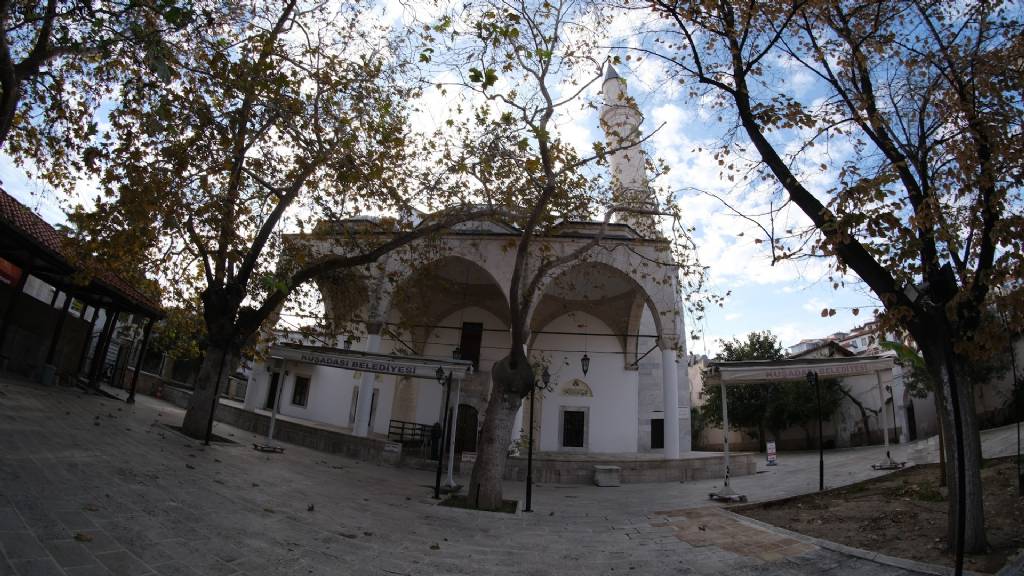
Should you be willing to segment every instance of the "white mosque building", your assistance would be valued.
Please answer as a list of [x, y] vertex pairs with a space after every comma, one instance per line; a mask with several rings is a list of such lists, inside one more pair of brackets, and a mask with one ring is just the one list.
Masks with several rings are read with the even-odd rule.
[[[355, 436], [381, 437], [414, 427], [428, 428], [442, 421], [445, 392], [428, 368], [456, 355], [474, 367], [454, 388], [450, 401], [457, 409], [456, 442], [460, 451], [473, 453], [491, 385], [491, 365], [507, 354], [510, 345], [508, 301], [514, 254], [508, 247], [522, 234], [515, 226], [490, 221], [465, 223], [432, 241], [410, 246], [356, 272], [316, 279], [328, 318], [347, 333], [336, 341], [274, 346], [269, 353], [281, 359], [254, 368], [245, 397], [245, 408], [254, 412], [270, 409], [276, 396], [280, 415], [342, 429]], [[677, 459], [691, 450], [690, 393], [685, 362], [683, 313], [677, 268], [672, 265], [669, 241], [658, 233], [654, 217], [627, 213], [611, 223], [600, 248], [546, 276], [529, 317], [529, 358], [551, 374], [549, 389], [536, 396], [535, 448], [539, 452]], [[638, 142], [643, 116], [626, 93], [626, 83], [609, 65], [603, 84], [602, 126], [611, 141], [629, 142], [610, 159], [618, 200], [642, 206], [656, 206], [646, 172], [647, 160]], [[601, 224], [593, 222], [562, 222], [536, 246], [562, 255], [593, 239]], [[319, 225], [317, 233], [289, 238], [292, 242], [306, 242], [321, 251], [334, 249], [331, 236], [371, 226], [369, 221], [357, 219]], [[530, 404], [526, 398], [509, 444], [524, 446]]]

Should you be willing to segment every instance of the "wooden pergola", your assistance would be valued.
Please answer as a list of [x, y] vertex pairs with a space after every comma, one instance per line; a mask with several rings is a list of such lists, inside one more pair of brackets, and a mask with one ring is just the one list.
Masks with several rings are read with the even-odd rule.
[[[48, 345], [44, 368], [44, 382], [53, 376], [52, 365], [72, 299], [76, 299], [94, 309], [88, 334], [92, 334], [100, 308], [106, 310], [106, 317], [88, 375], [88, 383], [95, 386], [99, 368], [97, 359], [105, 357], [118, 315], [123, 312], [140, 315], [147, 318], [138, 365], [143, 357], [154, 320], [165, 316], [159, 302], [114, 273], [102, 270], [87, 275], [75, 265], [66, 248], [67, 237], [4, 191], [0, 189], [0, 258], [17, 268], [11, 299], [0, 317], [0, 353], [11, 323], [11, 314], [29, 276], [33, 276], [52, 286], [59, 292], [65, 295], [64, 304]], [[78, 369], [80, 374], [89, 348], [88, 336], [82, 346]], [[134, 392], [140, 366], [137, 365], [127, 401], [134, 402]]]

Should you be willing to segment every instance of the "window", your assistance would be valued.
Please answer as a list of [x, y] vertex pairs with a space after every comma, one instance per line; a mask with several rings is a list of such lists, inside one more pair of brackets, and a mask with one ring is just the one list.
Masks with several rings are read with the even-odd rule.
[[664, 449], [664, 419], [651, 419], [651, 449]]
[[310, 378], [306, 376], [296, 376], [294, 384], [292, 400], [292, 405], [306, 406], [308, 399], [310, 383]]
[[585, 448], [585, 412], [582, 410], [571, 410], [567, 409], [562, 412], [563, 423], [562, 430], [562, 447], [569, 448]]
[[479, 363], [483, 330], [483, 323], [463, 322], [459, 346], [462, 360], [467, 360], [472, 361], [475, 369], [479, 369]]

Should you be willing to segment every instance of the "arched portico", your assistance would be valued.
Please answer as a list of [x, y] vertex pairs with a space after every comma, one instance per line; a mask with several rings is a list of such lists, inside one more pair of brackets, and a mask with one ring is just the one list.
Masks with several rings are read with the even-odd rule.
[[[389, 327], [397, 346], [408, 348], [410, 353], [431, 357], [450, 357], [457, 348], [461, 358], [475, 362], [475, 372], [461, 382], [460, 402], [483, 414], [490, 391], [490, 366], [508, 349], [508, 305], [504, 290], [486, 266], [461, 255], [443, 254], [393, 283], [394, 296], [389, 318]], [[396, 418], [423, 423], [439, 422], [443, 395], [440, 388], [428, 382], [399, 379], [392, 410]]]
[[[530, 349], [534, 356], [544, 356], [547, 348], [570, 350], [568, 354], [553, 353], [563, 364], [570, 358], [568, 370], [577, 369], [582, 355], [588, 353], [590, 339], [598, 340], [602, 337], [614, 341], [618, 367], [603, 366], [591, 378], [614, 378], [632, 389], [627, 405], [636, 416], [631, 433], [634, 450], [661, 450], [667, 459], [679, 458], [679, 386], [676, 298], [670, 291], [676, 286], [674, 274], [666, 277], [660, 273], [637, 272], [641, 268], [631, 266], [628, 257], [618, 257], [604, 252], [604, 259], [577, 261], [557, 269], [541, 283], [542, 291], [529, 310]], [[660, 363], [662, 368], [660, 378], [650, 370], [639, 370], [639, 360], [655, 347], [661, 348]], [[656, 423], [663, 432], [664, 444], [659, 446], [652, 443], [652, 430]], [[564, 422], [551, 420], [559, 414], [542, 414], [540, 419], [548, 426], [563, 426]], [[659, 301], [672, 303], [667, 314], [659, 307]], [[604, 406], [597, 400], [578, 401], [599, 408]], [[556, 344], [547, 336], [561, 335], [561, 344]], [[606, 393], [608, 397], [621, 404], [626, 400]], [[653, 394], [660, 394], [660, 402], [652, 401]], [[546, 449], [552, 446], [550, 437], [546, 437]], [[575, 323], [564, 324], [565, 318], [574, 319]], [[644, 350], [639, 350], [641, 341], [645, 343]]]

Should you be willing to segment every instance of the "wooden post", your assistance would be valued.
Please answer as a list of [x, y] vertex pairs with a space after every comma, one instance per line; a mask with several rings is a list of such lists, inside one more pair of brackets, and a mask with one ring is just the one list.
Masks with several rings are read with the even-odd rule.
[[[86, 358], [88, 354], [89, 348], [94, 330], [96, 321], [98, 317], [99, 309], [93, 306], [93, 314], [89, 324], [89, 326], [84, 339], [76, 372], [75, 373], [76, 380], [84, 367]], [[86, 310], [87, 309], [83, 308], [83, 317]]]
[[55, 352], [60, 339], [68, 312], [72, 299], [69, 294], [65, 294], [65, 300], [59, 317], [51, 338], [47, 354], [45, 364], [52, 365], [54, 361]]
[[116, 311], [108, 315], [104, 323], [104, 327], [101, 333], [100, 339], [94, 352], [92, 360], [89, 378], [89, 386], [94, 388], [99, 386], [99, 376], [109, 347], [109, 343], [117, 317], [120, 313]]

